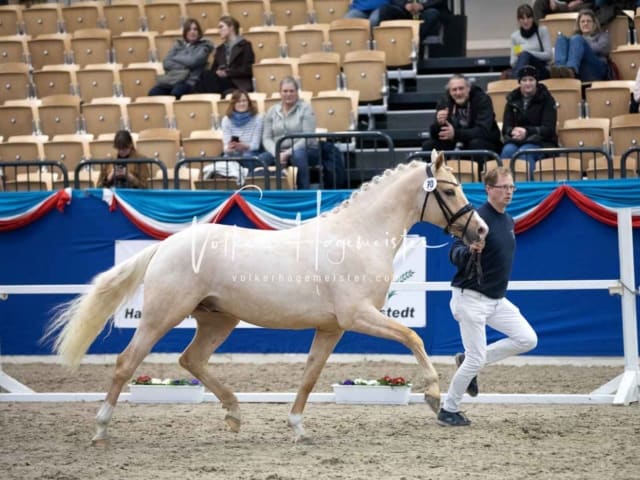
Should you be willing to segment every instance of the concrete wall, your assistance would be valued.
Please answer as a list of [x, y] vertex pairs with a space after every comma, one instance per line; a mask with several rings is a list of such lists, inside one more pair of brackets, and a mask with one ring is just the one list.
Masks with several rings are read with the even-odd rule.
[[521, 3], [533, 3], [533, 1], [503, 0], [467, 0], [465, 4], [466, 12], [468, 19], [467, 48], [472, 56], [475, 51], [490, 51], [499, 50], [498, 54], [508, 54], [510, 34], [517, 28], [516, 9]]

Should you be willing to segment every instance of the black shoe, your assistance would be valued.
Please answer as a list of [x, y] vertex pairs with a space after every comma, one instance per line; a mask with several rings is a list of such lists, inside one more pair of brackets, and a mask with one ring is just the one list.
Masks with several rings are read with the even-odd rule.
[[450, 412], [446, 410], [442, 409], [438, 412], [437, 420], [438, 424], [442, 426], [449, 426], [456, 427], [469, 426], [471, 423], [462, 412]]
[[[476, 375], [470, 382], [467, 387], [466, 391], [470, 396], [475, 397], [478, 395], [479, 391], [477, 377]], [[465, 353], [456, 353], [455, 358], [456, 366], [459, 367], [464, 361], [465, 357]]]

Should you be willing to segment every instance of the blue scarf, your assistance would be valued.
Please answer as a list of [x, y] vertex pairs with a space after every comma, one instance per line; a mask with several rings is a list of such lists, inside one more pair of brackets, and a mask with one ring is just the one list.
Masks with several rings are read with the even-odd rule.
[[242, 127], [249, 123], [252, 117], [251, 111], [241, 112], [232, 111], [230, 119], [233, 124], [238, 127]]

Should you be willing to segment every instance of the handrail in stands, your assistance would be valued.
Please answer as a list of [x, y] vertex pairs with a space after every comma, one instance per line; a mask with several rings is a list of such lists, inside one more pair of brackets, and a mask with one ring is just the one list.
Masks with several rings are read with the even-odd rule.
[[621, 178], [626, 178], [626, 169], [627, 157], [634, 153], [636, 154], [636, 166], [640, 157], [640, 147], [631, 147], [622, 154], [621, 159], [620, 174]]
[[[3, 190], [6, 190], [6, 185], [5, 181], [6, 175], [3, 175], [7, 168], [14, 167], [15, 169], [27, 167], [52, 167], [59, 168], [62, 173], [63, 188], [69, 187], [69, 179], [68, 170], [65, 164], [56, 160], [48, 160], [32, 160], [10, 161], [0, 161], [0, 180], [3, 184]], [[27, 171], [27, 181], [28, 191], [31, 183], [30, 179], [32, 175], [37, 176], [39, 184], [45, 181], [42, 176], [43, 173], [47, 173], [47, 171], [40, 168], [35, 172]]]
[[134, 159], [120, 158], [114, 158], [110, 159], [93, 159], [81, 160], [76, 167], [74, 173], [74, 189], [80, 189], [80, 183], [79, 173], [84, 167], [94, 165], [109, 165], [124, 164], [128, 165], [139, 164], [152, 164], [157, 166], [162, 173], [162, 188], [166, 190], [168, 187], [168, 175], [166, 166], [162, 161], [151, 158], [138, 158]]
[[[595, 159], [598, 155], [606, 158], [607, 162], [607, 176], [609, 179], [613, 178], [613, 163], [609, 152], [601, 148], [589, 147], [574, 147], [572, 148], [550, 148], [530, 149], [518, 151], [511, 159], [511, 169], [515, 175], [517, 170], [514, 168], [517, 160], [522, 160], [528, 164], [527, 159], [523, 157], [532, 154], [542, 154], [544, 158], [555, 158], [564, 156], [567, 160], [571, 154], [577, 154], [582, 162], [584, 155], [589, 154]], [[554, 181], [556, 178], [556, 170], [554, 161]], [[569, 175], [568, 162], [565, 172]], [[531, 171], [531, 178], [535, 180], [533, 173]], [[529, 171], [527, 166], [526, 171]]]
[[[395, 149], [393, 141], [388, 134], [380, 131], [343, 131], [341, 132], [293, 133], [284, 136], [276, 141], [275, 150], [275, 158], [277, 159], [282, 149], [281, 146], [284, 141], [288, 140], [305, 139], [305, 143], [312, 139], [330, 141], [344, 141], [346, 146], [346, 154], [356, 149], [351, 150], [352, 142], [356, 142], [366, 140], [374, 140], [376, 147], [378, 141], [384, 142], [391, 157], [389, 162], [395, 166]], [[276, 188], [281, 190], [281, 174], [282, 166], [276, 160]], [[358, 170], [350, 168], [346, 161], [345, 166], [347, 185], [351, 185], [351, 176], [352, 170]], [[319, 164], [322, 165], [322, 151], [320, 150]], [[323, 188], [322, 176], [320, 176], [320, 184]], [[343, 151], [343, 159], [345, 152]]]
[[[256, 156], [209, 156], [205, 157], [189, 157], [179, 160], [174, 167], [174, 189], [180, 190], [180, 179], [192, 181], [191, 170], [186, 178], [179, 175], [179, 170], [183, 167], [188, 167], [193, 164], [199, 164], [201, 173], [205, 164], [212, 164], [215, 162], [237, 162], [244, 166], [248, 165], [249, 171], [244, 180], [255, 178], [264, 178], [264, 188], [270, 191], [270, 181], [268, 169], [264, 162]], [[256, 168], [262, 168], [265, 175], [255, 175]]]

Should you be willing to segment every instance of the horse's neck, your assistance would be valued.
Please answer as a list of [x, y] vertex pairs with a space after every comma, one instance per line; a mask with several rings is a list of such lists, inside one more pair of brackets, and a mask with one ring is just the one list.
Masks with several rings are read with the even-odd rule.
[[419, 177], [418, 169], [414, 167], [407, 171], [399, 173], [403, 176], [397, 179], [385, 178], [381, 180], [389, 184], [371, 186], [369, 191], [361, 193], [362, 198], [357, 198], [345, 209], [341, 213], [344, 217], [337, 220], [344, 225], [355, 225], [360, 227], [355, 229], [360, 234], [373, 240], [382, 240], [397, 239], [395, 251], [399, 248], [403, 237], [411, 226], [418, 221], [415, 199]]

